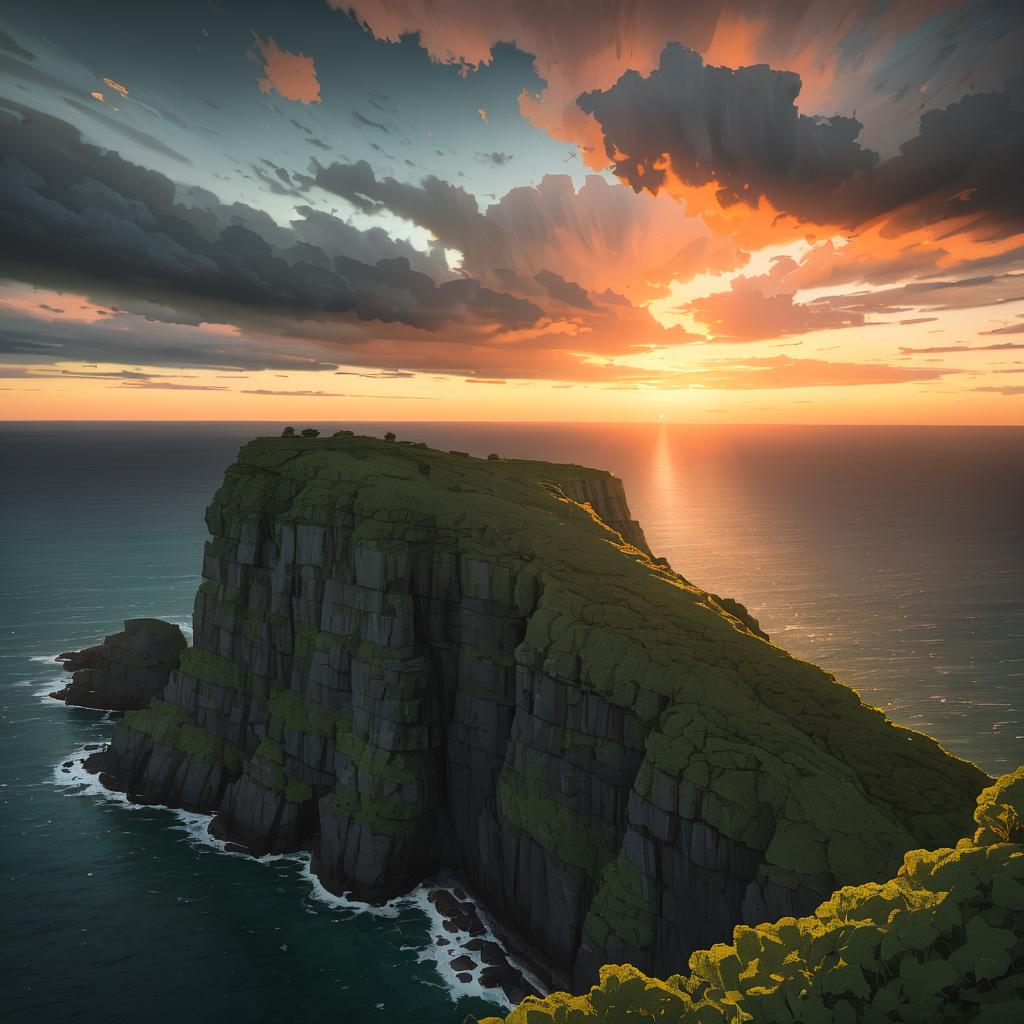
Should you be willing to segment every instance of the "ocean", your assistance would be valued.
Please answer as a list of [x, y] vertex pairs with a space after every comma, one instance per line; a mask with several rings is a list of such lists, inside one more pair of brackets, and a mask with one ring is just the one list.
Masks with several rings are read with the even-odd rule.
[[[282, 424], [52, 424], [0, 425], [0, 871], [3, 949], [0, 959], [0, 1006], [5, 1020], [31, 1022], [312, 1021], [316, 1020], [452, 1022], [501, 1010], [484, 992], [460, 985], [434, 952], [438, 923], [420, 891], [385, 908], [370, 909], [329, 898], [315, 885], [302, 858], [252, 860], [203, 841], [204, 820], [111, 800], [63, 766], [76, 751], [105, 741], [112, 725], [103, 713], [66, 707], [45, 697], [61, 677], [52, 656], [96, 642], [130, 617], [157, 616], [188, 626], [206, 532], [202, 512], [241, 443]], [[618, 474], [654, 551], [697, 585], [744, 602], [777, 643], [831, 671], [899, 723], [931, 733], [953, 752], [1000, 774], [1024, 759], [1024, 428], [790, 427], [588, 424], [311, 424], [380, 435], [386, 430], [439, 448], [594, 465]]]

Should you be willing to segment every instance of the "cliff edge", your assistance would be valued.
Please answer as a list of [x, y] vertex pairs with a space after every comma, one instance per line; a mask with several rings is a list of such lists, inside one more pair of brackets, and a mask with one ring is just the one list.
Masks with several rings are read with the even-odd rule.
[[889, 879], [909, 849], [950, 845], [969, 828], [976, 794], [989, 780], [977, 767], [952, 757], [926, 736], [896, 726], [828, 674], [769, 643], [728, 601], [716, 599], [651, 557], [616, 477], [583, 467], [473, 457], [344, 434], [330, 439], [260, 439], [244, 446], [206, 513], [210, 534], [194, 616], [194, 642], [150, 708], [128, 713], [90, 768], [134, 799], [215, 813], [213, 831], [258, 853], [311, 847], [314, 869], [328, 889], [378, 901], [407, 890], [440, 864], [459, 870], [498, 920], [547, 958], [557, 980], [579, 991], [596, 982], [600, 964], [627, 961], [650, 973], [672, 975], [694, 951], [729, 937], [734, 926], [809, 913], [839, 886]]

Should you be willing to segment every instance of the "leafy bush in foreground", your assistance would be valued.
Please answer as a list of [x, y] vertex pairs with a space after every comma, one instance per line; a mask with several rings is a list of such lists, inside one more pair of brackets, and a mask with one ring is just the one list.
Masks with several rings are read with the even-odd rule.
[[[719, 944], [691, 955], [688, 975], [653, 980], [630, 965], [603, 967], [599, 984], [580, 997], [558, 992], [544, 999], [528, 998], [510, 1013], [505, 1024], [741, 1024], [893, 1024], [955, 1024], [1021, 1024], [1024, 1015], [1024, 765], [981, 792], [975, 814], [978, 830], [951, 849], [909, 851], [896, 877], [886, 882], [844, 887], [816, 909], [814, 916], [734, 929], [732, 945]], [[482, 1024], [501, 1024], [496, 1017]]]

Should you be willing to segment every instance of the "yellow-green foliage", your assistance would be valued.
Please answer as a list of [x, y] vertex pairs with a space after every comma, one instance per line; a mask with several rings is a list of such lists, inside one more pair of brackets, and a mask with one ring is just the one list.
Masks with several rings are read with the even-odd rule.
[[[648, 1022], [663, 1024], [882, 1024], [1017, 1024], [1024, 1019], [1024, 845], [1000, 837], [1009, 814], [1024, 811], [1024, 766], [982, 792], [977, 805], [978, 833], [951, 848], [907, 852], [898, 874], [889, 881], [841, 888], [808, 917], [734, 929], [732, 945], [721, 944], [691, 954], [688, 974], [653, 980], [630, 965], [602, 967], [599, 984], [580, 997], [557, 993], [543, 999], [527, 998], [505, 1018], [505, 1024], [620, 1024]], [[501, 1024], [496, 1017], [484, 1024]]]
[[992, 786], [982, 791], [974, 817], [979, 828], [974, 837], [975, 843], [1010, 842], [1024, 842], [1024, 765], [1014, 772], [1002, 777]]
[[229, 742], [216, 738], [206, 731], [190, 722], [187, 712], [175, 705], [154, 697], [147, 709], [126, 712], [121, 726], [147, 734], [156, 745], [176, 748], [191, 760], [208, 764], [224, 763], [232, 772], [241, 770], [243, 760], [242, 750]]

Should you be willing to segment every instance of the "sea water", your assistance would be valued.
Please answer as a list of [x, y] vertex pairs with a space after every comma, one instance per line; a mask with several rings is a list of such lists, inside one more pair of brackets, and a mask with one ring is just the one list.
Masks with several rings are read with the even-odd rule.
[[[106, 795], [74, 767], [74, 753], [107, 740], [112, 724], [104, 713], [66, 707], [45, 697], [59, 682], [53, 655], [96, 642], [130, 617], [157, 616], [188, 626], [206, 532], [202, 512], [241, 443], [255, 435], [280, 432], [280, 424], [99, 425], [13, 423], [0, 428], [0, 918], [0, 1015], [19, 1022], [222, 1021], [457, 1021], [502, 1009], [477, 988], [459, 985], [436, 938], [440, 926], [422, 891], [375, 910], [330, 897], [311, 879], [304, 857], [253, 859], [228, 853], [206, 837], [204, 817], [136, 807]], [[828, 668], [898, 722], [937, 736], [947, 748], [997, 774], [1024, 760], [1024, 429], [936, 428], [700, 427], [673, 425], [348, 424], [312, 424], [421, 441], [440, 448], [596, 465], [620, 475], [654, 552], [699, 586], [744, 602], [777, 643]]]

